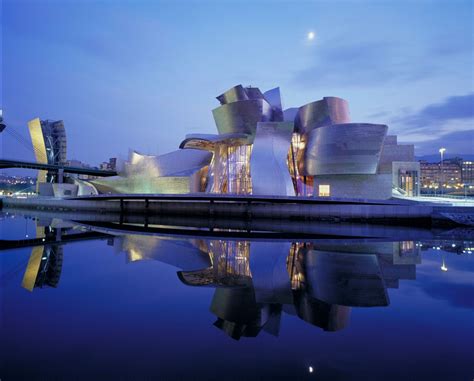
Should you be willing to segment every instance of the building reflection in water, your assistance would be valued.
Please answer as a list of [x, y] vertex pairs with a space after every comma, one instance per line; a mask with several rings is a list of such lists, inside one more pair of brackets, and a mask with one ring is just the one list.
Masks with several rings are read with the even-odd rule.
[[[24, 275], [21, 286], [30, 291], [37, 287], [41, 288], [47, 286], [56, 288], [59, 282], [62, 268], [63, 258], [63, 247], [57, 244], [47, 244], [33, 247]], [[49, 226], [43, 227], [37, 226], [36, 237], [41, 239], [41, 241], [50, 241], [61, 236], [61, 229], [56, 229]]]
[[400, 279], [415, 279], [416, 264], [421, 263], [420, 248], [413, 242], [392, 242], [342, 243], [335, 241], [305, 243], [277, 241], [270, 242], [258, 241], [227, 241], [215, 240], [206, 243], [212, 263], [211, 267], [199, 270], [178, 272], [179, 279], [187, 285], [217, 287], [210, 308], [217, 318], [215, 325], [233, 338], [255, 336], [262, 330], [277, 336], [282, 313], [294, 315], [309, 323], [328, 331], [336, 331], [348, 326], [351, 307], [387, 306], [389, 302], [387, 288], [397, 288]]
[[[114, 246], [116, 252], [125, 252], [127, 262], [154, 260], [180, 268], [177, 274], [180, 281], [188, 286], [216, 288], [209, 308], [216, 317], [214, 325], [232, 338], [255, 337], [262, 331], [278, 336], [282, 313], [293, 315], [326, 331], [338, 331], [348, 326], [352, 307], [381, 307], [390, 305], [388, 289], [398, 288], [400, 280], [411, 280], [416, 278], [416, 265], [421, 264], [421, 250], [435, 244], [446, 246], [447, 242], [440, 243], [407, 241], [397, 242], [382, 242], [366, 240], [314, 240], [307, 242], [291, 242], [283, 240], [254, 239], [210, 239], [196, 238], [190, 239], [152, 235], [127, 234], [123, 235], [109, 235], [108, 243]], [[72, 237], [90, 239], [90, 234], [72, 227], [53, 228], [49, 227], [37, 228], [37, 237], [46, 242], [42, 245], [34, 245], [21, 286], [31, 291], [36, 287], [57, 286], [60, 278], [65, 237]], [[460, 252], [462, 245], [457, 245], [456, 252]], [[450, 242], [448, 247], [455, 248]]]

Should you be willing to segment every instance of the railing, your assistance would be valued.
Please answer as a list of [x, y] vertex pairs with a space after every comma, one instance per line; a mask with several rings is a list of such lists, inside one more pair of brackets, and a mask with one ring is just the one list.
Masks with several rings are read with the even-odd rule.
[[474, 199], [474, 195], [460, 195], [440, 194], [432, 194], [434, 193], [426, 194], [422, 194], [424, 193], [420, 194], [420, 197], [425, 197], [442, 198], [457, 199], [461, 200], [470, 199]]

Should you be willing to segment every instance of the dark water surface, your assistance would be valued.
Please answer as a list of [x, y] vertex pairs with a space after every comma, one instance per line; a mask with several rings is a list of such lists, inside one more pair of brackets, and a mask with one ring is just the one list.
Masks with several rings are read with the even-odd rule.
[[469, 229], [438, 238], [429, 234], [419, 239], [408, 238], [395, 229], [393, 236], [338, 238], [242, 236], [221, 232], [204, 236], [189, 234], [185, 236], [137, 232], [130, 234], [118, 229], [81, 227], [76, 223], [43, 218], [38, 221], [17, 215], [0, 216], [0, 380], [223, 380], [274, 379], [297, 380], [472, 380], [474, 376], [474, 239]]

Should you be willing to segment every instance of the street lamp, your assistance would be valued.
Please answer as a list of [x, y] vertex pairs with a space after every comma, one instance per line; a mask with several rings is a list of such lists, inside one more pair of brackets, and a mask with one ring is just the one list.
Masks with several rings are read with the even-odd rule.
[[441, 171], [440, 180], [441, 184], [441, 188], [440, 192], [442, 196], [443, 193], [443, 181], [444, 183], [443, 163], [444, 152], [446, 151], [446, 148], [441, 147], [439, 150], [441, 157], [441, 161], [440, 165]]
[[446, 267], [444, 255], [443, 253], [442, 260], [442, 266], [440, 267], [442, 271], [447, 272], [448, 270], [447, 265]]

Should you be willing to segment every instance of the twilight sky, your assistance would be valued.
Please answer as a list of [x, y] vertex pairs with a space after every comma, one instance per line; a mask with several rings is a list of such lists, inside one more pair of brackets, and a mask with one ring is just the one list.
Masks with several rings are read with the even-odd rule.
[[[349, 100], [352, 121], [389, 124], [389, 133], [399, 134], [399, 141], [416, 143], [416, 155], [435, 154], [440, 146], [446, 147], [448, 153], [474, 154], [474, 13], [472, 1], [398, 1], [184, 1], [84, 1], [2, 0], [2, 55], [1, 102], [5, 123], [27, 138], [27, 121], [35, 117], [64, 120], [68, 137], [68, 157], [96, 165], [112, 156], [126, 157], [129, 149], [150, 154], [160, 154], [176, 149], [187, 132], [216, 133], [211, 110], [219, 105], [216, 96], [236, 84], [257, 86], [264, 90], [280, 85], [284, 108], [298, 106], [326, 96], [337, 96]], [[0, 157], [33, 160], [33, 153], [4, 132], [0, 136]], [[306, 37], [311, 30], [316, 37], [309, 42]]]

